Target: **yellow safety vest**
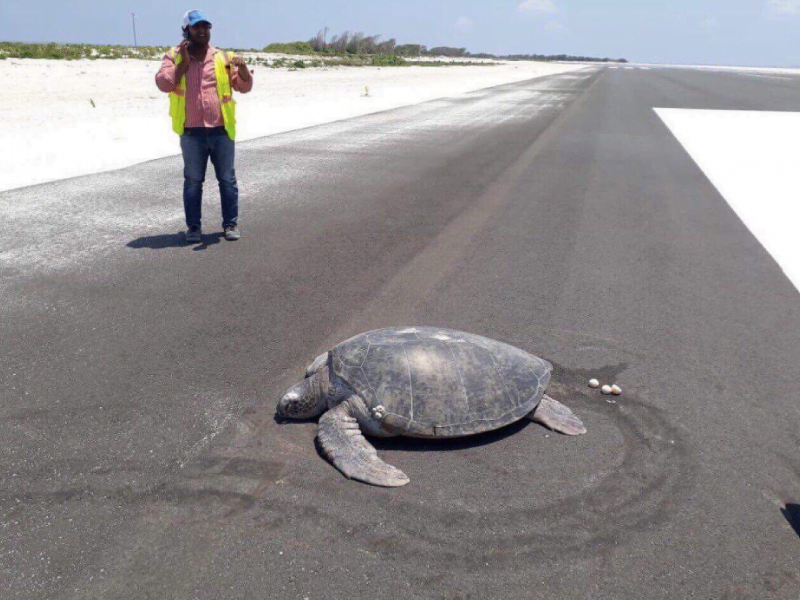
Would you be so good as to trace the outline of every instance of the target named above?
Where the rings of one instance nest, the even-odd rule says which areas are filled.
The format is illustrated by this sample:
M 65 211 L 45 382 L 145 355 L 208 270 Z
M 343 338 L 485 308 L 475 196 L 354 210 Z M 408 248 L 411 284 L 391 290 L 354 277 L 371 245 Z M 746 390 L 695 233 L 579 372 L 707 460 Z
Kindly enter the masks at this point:
M 214 57 L 216 81 L 221 110 L 226 131 L 231 140 L 235 140 L 235 130 L 236 126 L 235 107 L 236 103 L 233 98 L 229 75 L 227 67 L 230 62 L 224 50 L 218 50 Z M 183 135 L 186 116 L 186 79 L 185 74 L 174 90 L 169 94 L 170 104 L 170 115 L 172 119 L 173 130 L 179 135 Z M 170 58 L 174 60 L 176 66 L 181 63 L 182 58 L 177 48 L 172 48 L 169 53 Z M 231 57 L 236 56 L 232 52 Z

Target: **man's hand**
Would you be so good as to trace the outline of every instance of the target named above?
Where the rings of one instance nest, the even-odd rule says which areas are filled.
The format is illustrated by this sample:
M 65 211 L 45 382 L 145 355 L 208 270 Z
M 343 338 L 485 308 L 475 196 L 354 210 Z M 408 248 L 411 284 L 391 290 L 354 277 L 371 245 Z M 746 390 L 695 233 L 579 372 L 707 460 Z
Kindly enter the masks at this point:
M 189 44 L 189 40 L 183 40 L 178 46 L 179 54 L 181 59 L 179 63 L 175 59 L 176 65 L 176 83 L 179 83 L 188 70 L 190 63 L 188 50 Z
M 235 56 L 230 59 L 230 64 L 232 68 L 236 68 L 239 76 L 245 81 L 250 81 L 251 75 L 244 60 L 241 56 Z
M 178 46 L 179 51 L 181 58 L 182 63 L 188 63 L 189 59 L 189 54 L 188 50 L 189 44 L 189 40 L 184 39 Z

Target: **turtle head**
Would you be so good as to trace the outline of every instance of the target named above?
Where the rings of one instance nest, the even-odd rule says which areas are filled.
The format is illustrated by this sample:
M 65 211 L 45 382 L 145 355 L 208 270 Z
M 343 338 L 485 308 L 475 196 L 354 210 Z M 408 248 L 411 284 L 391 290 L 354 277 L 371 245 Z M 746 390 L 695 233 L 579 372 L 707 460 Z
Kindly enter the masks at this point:
M 278 403 L 277 408 L 278 416 L 291 419 L 309 419 L 320 415 L 328 408 L 325 396 L 315 374 L 288 389 Z

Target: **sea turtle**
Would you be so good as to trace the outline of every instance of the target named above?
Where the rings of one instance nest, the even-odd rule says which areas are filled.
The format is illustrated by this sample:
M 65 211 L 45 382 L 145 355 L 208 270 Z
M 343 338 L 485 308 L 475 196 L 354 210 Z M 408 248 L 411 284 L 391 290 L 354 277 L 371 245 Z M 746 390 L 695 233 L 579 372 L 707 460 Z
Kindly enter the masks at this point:
M 306 371 L 305 380 L 291 387 L 277 404 L 277 415 L 282 418 L 305 419 L 320 415 L 317 438 L 324 455 L 347 477 L 378 486 L 395 487 L 407 484 L 410 480 L 402 471 L 382 461 L 362 434 L 383 437 L 449 438 L 466 436 L 500 428 L 525 417 L 564 434 L 577 435 L 587 432 L 582 423 L 567 407 L 544 394 L 553 366 L 544 360 L 510 345 L 480 336 L 453 330 L 426 327 L 381 328 L 363 333 L 343 342 L 316 358 Z

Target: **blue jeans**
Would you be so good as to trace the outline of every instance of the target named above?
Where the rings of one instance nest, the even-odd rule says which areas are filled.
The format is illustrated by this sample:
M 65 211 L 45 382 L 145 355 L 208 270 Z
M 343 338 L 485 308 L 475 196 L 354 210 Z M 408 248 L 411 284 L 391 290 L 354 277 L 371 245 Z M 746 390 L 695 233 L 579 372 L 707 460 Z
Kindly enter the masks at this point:
M 183 197 L 187 226 L 201 226 L 203 184 L 209 157 L 214 167 L 221 197 L 222 219 L 223 227 L 237 224 L 238 216 L 238 187 L 235 174 L 234 163 L 235 145 L 222 126 L 214 128 L 187 128 L 181 137 L 180 142 L 184 163 L 184 182 Z

